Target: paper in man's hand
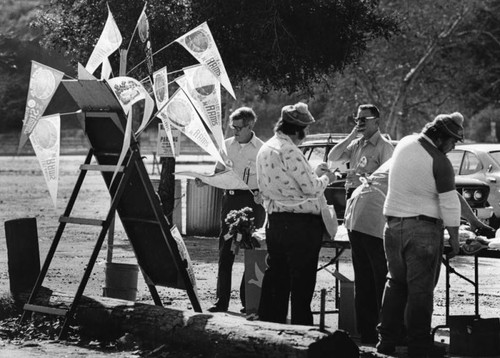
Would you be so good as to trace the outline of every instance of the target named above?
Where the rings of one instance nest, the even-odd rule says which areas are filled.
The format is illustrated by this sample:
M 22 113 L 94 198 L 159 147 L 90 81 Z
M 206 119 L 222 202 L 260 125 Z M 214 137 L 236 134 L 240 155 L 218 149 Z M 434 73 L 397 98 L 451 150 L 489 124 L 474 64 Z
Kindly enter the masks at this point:
M 185 176 L 197 178 L 201 180 L 205 183 L 209 185 L 223 189 L 230 190 L 245 190 L 249 189 L 248 185 L 231 169 L 228 169 L 223 171 L 215 173 L 209 174 L 200 173 L 188 171 L 179 172 L 173 173 L 177 176 Z

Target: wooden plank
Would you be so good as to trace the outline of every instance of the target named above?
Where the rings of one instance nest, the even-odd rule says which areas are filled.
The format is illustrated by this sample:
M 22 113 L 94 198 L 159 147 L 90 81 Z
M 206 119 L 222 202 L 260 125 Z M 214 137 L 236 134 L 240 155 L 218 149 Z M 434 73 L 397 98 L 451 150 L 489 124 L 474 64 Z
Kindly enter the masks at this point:
M 86 164 L 82 164 L 84 165 L 80 165 L 80 170 L 96 171 L 105 172 L 115 172 L 117 166 L 113 165 L 106 165 Z M 124 166 L 120 166 L 118 169 L 118 172 L 123 172 L 124 170 Z
M 25 304 L 24 307 L 23 307 L 25 311 L 30 311 L 42 313 L 47 314 L 62 316 L 65 316 L 68 310 L 66 309 L 62 309 L 30 304 Z
M 103 226 L 104 222 L 104 220 L 95 219 L 83 218 L 72 217 L 60 216 L 59 221 L 59 222 L 70 223 L 78 224 L 82 225 L 99 226 Z
M 123 222 L 134 223 L 140 223 L 147 224 L 147 223 L 151 224 L 160 225 L 160 223 L 159 222 L 155 220 L 151 220 L 139 218 L 123 217 L 120 218 L 123 224 Z

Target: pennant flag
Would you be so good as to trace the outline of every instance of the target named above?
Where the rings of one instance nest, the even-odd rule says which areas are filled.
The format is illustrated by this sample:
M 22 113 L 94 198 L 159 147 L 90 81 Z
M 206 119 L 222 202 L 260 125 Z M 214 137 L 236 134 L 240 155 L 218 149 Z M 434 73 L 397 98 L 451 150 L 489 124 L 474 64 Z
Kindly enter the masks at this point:
M 146 4 L 145 4 L 140 16 L 138 20 L 137 27 L 139 35 L 141 41 L 144 46 L 144 49 L 146 57 L 146 62 L 150 77 L 153 73 L 153 59 L 152 48 L 150 38 L 150 31 L 149 22 L 147 18 L 145 10 L 146 10 Z
M 202 64 L 206 65 L 208 69 L 212 72 L 226 90 L 230 93 L 233 98 L 236 98 L 228 76 L 217 47 L 213 38 L 210 30 L 206 22 L 175 40 L 177 42 L 183 46 L 189 52 Z
M 105 80 L 109 79 L 112 73 L 112 68 L 108 58 L 107 58 L 103 61 L 101 71 L 101 80 Z
M 141 124 L 137 132 L 141 132 L 148 123 L 154 109 L 154 100 L 149 95 L 143 85 L 137 80 L 133 78 L 124 76 L 120 76 L 107 80 L 107 82 L 120 103 L 125 113 L 127 114 L 131 111 L 132 105 L 143 99 L 145 100 L 145 107 Z
M 81 80 L 97 80 L 97 78 L 87 71 L 84 66 L 80 63 L 78 63 L 78 79 Z
M 47 66 L 34 61 L 32 61 L 30 80 L 26 106 L 18 152 L 22 149 L 33 130 L 42 116 L 64 75 L 63 73 Z
M 167 68 L 166 66 L 161 69 L 153 73 L 153 80 L 154 84 L 153 86 L 156 103 L 159 112 L 157 117 L 161 120 L 172 150 L 172 153 L 176 153 L 174 145 L 173 137 L 169 121 L 166 112 L 162 111 L 168 101 L 168 83 Z
M 204 121 L 213 134 L 218 146 L 225 154 L 227 153 L 225 145 L 224 136 L 222 128 L 222 117 L 220 91 L 220 84 L 212 73 L 203 65 L 198 65 L 184 69 L 185 76 L 178 77 L 176 81 L 179 85 L 186 93 Z
M 219 152 L 210 137 L 196 111 L 186 94 L 182 89 L 178 89 L 168 102 L 162 112 L 165 112 L 172 125 L 177 128 L 218 161 L 224 164 L 224 162 Z
M 93 74 L 98 67 L 100 65 L 114 52 L 119 48 L 122 42 L 122 37 L 112 14 L 110 10 L 108 4 L 108 16 L 104 28 L 98 41 L 89 59 L 85 68 L 89 72 Z
M 57 208 L 57 196 L 58 188 L 59 166 L 60 144 L 60 117 L 59 114 L 56 115 L 41 117 L 29 138 L 34 149 L 37 158 L 41 167 L 47 186 L 55 208 Z

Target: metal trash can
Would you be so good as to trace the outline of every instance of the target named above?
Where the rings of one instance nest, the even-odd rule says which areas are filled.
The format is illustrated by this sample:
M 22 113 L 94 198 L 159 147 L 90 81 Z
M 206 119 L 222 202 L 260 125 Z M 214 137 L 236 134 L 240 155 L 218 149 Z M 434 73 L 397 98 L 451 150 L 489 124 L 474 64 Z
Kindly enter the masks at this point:
M 214 236 L 218 236 L 220 229 L 220 213 L 223 193 L 222 189 L 207 185 L 200 187 L 196 186 L 194 179 L 188 179 L 186 187 L 186 226 L 185 231 L 187 235 Z
M 105 285 L 103 288 L 103 296 L 127 300 L 132 301 L 136 301 L 139 266 L 135 264 L 119 263 L 106 263 L 105 270 Z

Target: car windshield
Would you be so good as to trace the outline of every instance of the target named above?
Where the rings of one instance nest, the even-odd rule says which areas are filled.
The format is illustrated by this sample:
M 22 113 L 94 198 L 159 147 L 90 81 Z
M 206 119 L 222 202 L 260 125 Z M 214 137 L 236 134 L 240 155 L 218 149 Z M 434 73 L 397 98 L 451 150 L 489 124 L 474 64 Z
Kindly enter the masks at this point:
M 489 152 L 490 156 L 496 161 L 496 163 L 500 165 L 500 151 L 495 151 L 493 152 Z

